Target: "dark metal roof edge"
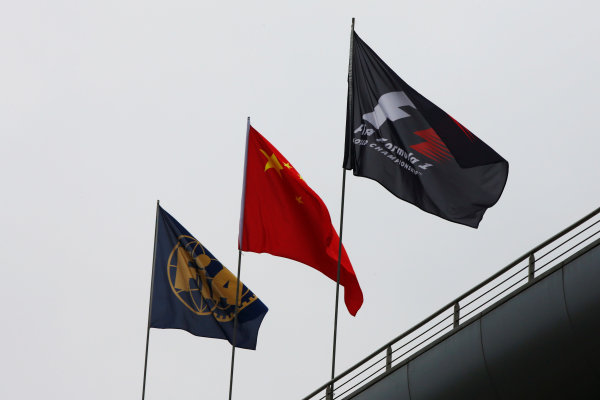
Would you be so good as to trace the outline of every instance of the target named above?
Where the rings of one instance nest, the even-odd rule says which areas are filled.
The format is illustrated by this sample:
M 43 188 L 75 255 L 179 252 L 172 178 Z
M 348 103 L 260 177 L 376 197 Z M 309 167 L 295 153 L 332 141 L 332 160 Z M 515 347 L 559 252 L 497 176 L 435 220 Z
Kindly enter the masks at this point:
M 483 287 L 511 269 L 518 264 L 547 245 L 558 239 L 595 216 L 600 213 L 600 206 L 593 211 L 537 246 L 480 283 L 455 299 L 434 313 L 385 344 L 344 371 L 325 383 L 308 395 L 302 398 L 302 400 L 308 400 L 332 384 L 338 381 L 352 372 L 387 348 L 418 329 L 441 314 L 446 310 Z
M 443 335 L 390 369 L 350 394 L 343 399 L 350 399 L 354 397 L 377 383 L 403 367 L 407 365 L 412 361 L 466 327 L 480 319 L 487 314 L 508 301 L 515 297 L 522 292 L 546 278 L 555 272 L 563 268 L 568 264 L 599 245 L 600 245 L 600 238 L 585 247 L 535 278 L 535 279 L 503 297 L 485 309 L 475 315 L 457 327 Z

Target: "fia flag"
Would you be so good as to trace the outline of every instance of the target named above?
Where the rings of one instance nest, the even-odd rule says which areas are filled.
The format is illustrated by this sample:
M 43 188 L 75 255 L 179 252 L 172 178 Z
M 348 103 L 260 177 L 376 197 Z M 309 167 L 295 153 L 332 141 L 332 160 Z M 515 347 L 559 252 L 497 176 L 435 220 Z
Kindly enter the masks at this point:
M 332 224 L 328 209 L 318 195 L 311 189 L 291 163 L 266 139 L 252 127 L 249 128 L 243 200 L 240 250 L 270 254 L 295 260 L 314 268 L 336 282 L 339 245 L 339 238 Z M 344 298 L 348 311 L 355 316 L 363 302 L 363 295 L 348 255 L 342 246 L 340 277 L 340 283 L 344 288 Z
M 259 328 L 268 309 L 247 287 L 240 282 L 239 292 L 236 294 L 237 278 L 214 257 L 210 252 L 167 212 L 159 206 L 158 212 L 156 254 L 152 291 L 151 316 L 151 328 L 171 328 L 185 330 L 194 335 L 228 340 L 231 344 L 233 339 L 236 295 L 239 300 L 235 346 L 255 350 Z
M 351 75 L 348 99 L 344 161 L 344 169 L 353 170 L 354 175 L 370 178 L 378 182 L 397 197 L 413 204 L 425 211 L 454 222 L 477 228 L 486 210 L 497 202 L 505 186 L 508 174 L 508 162 L 455 119 L 413 89 L 386 65 L 357 35 L 353 32 L 353 53 L 351 63 Z

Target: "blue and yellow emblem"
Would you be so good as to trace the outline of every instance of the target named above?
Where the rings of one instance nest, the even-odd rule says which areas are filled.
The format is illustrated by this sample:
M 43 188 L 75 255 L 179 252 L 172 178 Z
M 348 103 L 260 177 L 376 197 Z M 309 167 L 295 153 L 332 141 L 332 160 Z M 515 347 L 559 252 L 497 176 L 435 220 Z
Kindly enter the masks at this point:
M 232 342 L 235 310 L 237 278 L 226 268 L 196 239 L 168 213 L 159 207 L 157 241 L 152 302 L 151 327 L 183 329 L 198 336 L 226 339 Z M 239 302 L 236 347 L 255 349 L 259 327 L 268 309 L 247 287 L 240 282 L 238 296 Z
M 237 278 L 216 259 L 193 236 L 183 235 L 178 238 L 178 242 L 171 252 L 167 263 L 169 283 L 173 292 L 177 297 L 189 310 L 198 315 L 208 315 L 212 314 L 214 318 L 221 322 L 231 321 L 234 317 L 236 296 Z M 239 311 L 244 309 L 258 298 L 240 283 L 239 294 L 240 304 Z

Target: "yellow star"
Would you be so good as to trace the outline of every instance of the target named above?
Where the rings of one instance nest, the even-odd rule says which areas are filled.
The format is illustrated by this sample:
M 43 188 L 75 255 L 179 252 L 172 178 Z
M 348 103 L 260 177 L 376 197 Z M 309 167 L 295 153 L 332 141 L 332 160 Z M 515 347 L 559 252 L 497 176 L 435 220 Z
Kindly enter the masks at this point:
M 298 173 L 298 178 L 301 180 L 303 180 L 302 176 L 299 174 Z
M 302 200 L 302 197 L 300 196 L 296 196 L 296 201 L 300 204 L 304 204 Z
M 264 171 L 266 172 L 267 170 L 271 168 L 275 168 L 276 172 L 281 176 L 281 172 L 280 172 L 283 168 L 276 156 L 273 154 L 269 157 L 266 152 L 261 149 L 260 148 L 261 153 L 267 158 L 267 162 L 265 165 Z
M 291 169 L 292 168 L 290 164 L 288 163 L 284 163 L 284 166 L 289 169 Z

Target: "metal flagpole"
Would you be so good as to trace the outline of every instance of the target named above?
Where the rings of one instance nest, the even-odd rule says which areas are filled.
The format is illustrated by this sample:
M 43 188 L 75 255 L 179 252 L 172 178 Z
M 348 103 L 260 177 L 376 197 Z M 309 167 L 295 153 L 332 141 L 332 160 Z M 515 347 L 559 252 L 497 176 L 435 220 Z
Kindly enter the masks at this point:
M 234 316 L 234 323 L 232 345 L 231 365 L 229 389 L 229 400 L 232 400 L 233 377 L 234 371 L 235 353 L 235 349 L 237 329 L 237 319 L 239 300 L 240 284 L 242 247 L 243 225 L 244 212 L 245 196 L 246 174 L 247 163 L 248 141 L 250 125 L 250 116 L 247 119 L 246 146 L 245 153 L 244 174 L 241 207 L 240 218 L 239 235 L 238 242 L 239 246 L 238 255 L 238 268 L 237 273 L 236 298 Z
M 144 371 L 143 378 L 143 383 L 142 400 L 144 400 L 145 396 L 146 381 L 148 356 L 149 340 L 150 326 L 151 322 L 152 302 L 153 290 L 155 267 L 156 256 L 157 240 L 158 222 L 159 214 L 159 200 L 157 200 L 156 214 L 154 243 L 153 258 L 152 267 L 151 284 L 150 293 L 149 308 L 147 328 L 145 355 Z
M 339 234 L 338 258 L 337 269 L 336 294 L 335 301 L 335 313 L 334 322 L 333 343 L 332 358 L 331 379 L 334 379 L 335 375 L 336 346 L 337 338 L 337 330 L 339 298 L 340 277 L 341 271 L 342 241 L 344 209 L 345 190 L 346 174 L 346 169 L 343 168 L 342 190 L 341 203 L 340 229 Z M 348 92 L 349 110 L 352 110 L 352 67 L 353 45 L 353 39 L 355 18 L 352 18 L 349 61 L 348 74 Z M 329 393 L 332 399 L 333 397 L 334 385 L 332 383 L 329 389 Z
M 241 274 L 241 259 L 242 251 L 238 249 L 238 269 L 237 273 L 236 296 L 236 300 L 234 318 L 234 327 L 232 344 L 231 367 L 230 373 L 229 394 L 229 400 L 233 399 L 232 398 L 233 378 L 234 371 L 235 353 L 236 336 L 237 326 L 237 318 L 239 298 L 240 272 Z

